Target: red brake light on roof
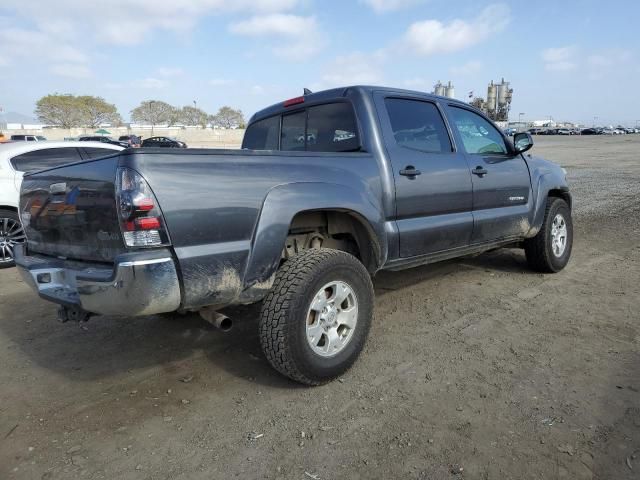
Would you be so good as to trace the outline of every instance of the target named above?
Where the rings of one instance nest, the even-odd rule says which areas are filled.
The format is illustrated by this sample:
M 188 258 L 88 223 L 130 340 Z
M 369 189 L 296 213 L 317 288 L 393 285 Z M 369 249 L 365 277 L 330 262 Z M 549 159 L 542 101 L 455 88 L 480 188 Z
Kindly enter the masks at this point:
M 304 103 L 304 96 L 300 96 L 298 97 L 292 98 L 285 101 L 284 102 L 282 106 L 287 107 L 299 104 Z

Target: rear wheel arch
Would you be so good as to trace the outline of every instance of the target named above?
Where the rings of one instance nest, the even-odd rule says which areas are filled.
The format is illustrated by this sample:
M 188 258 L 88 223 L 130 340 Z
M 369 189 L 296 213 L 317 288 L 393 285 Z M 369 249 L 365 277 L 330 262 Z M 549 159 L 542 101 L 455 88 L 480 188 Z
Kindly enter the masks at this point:
M 352 254 L 361 261 L 370 274 L 374 274 L 383 262 L 381 245 L 371 224 L 357 212 L 351 210 L 337 209 L 313 209 L 301 211 L 295 214 L 290 223 L 284 250 L 291 247 L 291 239 L 302 233 L 312 234 L 314 231 L 328 235 L 329 245 L 318 245 L 330 248 L 332 243 L 335 249 L 346 251 Z M 344 246 L 352 241 L 355 250 L 341 247 L 332 242 L 344 240 Z
M 356 225 L 349 231 L 363 253 L 375 252 L 370 257 L 363 260 L 370 272 L 374 272 L 384 264 L 388 252 L 386 239 L 385 218 L 382 209 L 368 191 L 340 184 L 317 182 L 301 182 L 280 185 L 270 190 L 266 196 L 256 222 L 251 238 L 250 250 L 243 279 L 244 289 L 249 290 L 255 285 L 270 285 L 284 258 L 292 255 L 283 255 L 286 251 L 287 243 L 292 233 L 300 233 L 294 230 L 302 219 L 308 219 L 309 212 L 332 212 L 349 215 L 350 225 Z M 250 294 L 251 299 L 257 298 L 257 294 Z M 335 245 L 324 247 L 336 249 Z M 359 223 L 352 223 L 351 219 L 355 219 Z M 316 223 L 326 225 L 325 221 Z M 314 230 L 310 227 L 306 233 Z

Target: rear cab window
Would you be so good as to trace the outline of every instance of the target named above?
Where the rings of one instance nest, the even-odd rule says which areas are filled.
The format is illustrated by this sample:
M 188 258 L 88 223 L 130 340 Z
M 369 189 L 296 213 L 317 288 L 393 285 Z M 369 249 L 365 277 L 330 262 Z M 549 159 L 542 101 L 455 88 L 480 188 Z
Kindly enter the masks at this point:
M 243 148 L 254 150 L 278 150 L 279 146 L 280 124 L 280 116 L 278 115 L 257 121 L 250 125 L 245 134 L 243 142 Z
M 290 112 L 285 112 L 256 121 L 249 125 L 244 138 L 242 148 L 256 150 L 307 151 L 322 152 L 348 152 L 360 150 L 360 141 L 355 113 L 352 104 L 346 101 L 341 101 L 315 105 Z

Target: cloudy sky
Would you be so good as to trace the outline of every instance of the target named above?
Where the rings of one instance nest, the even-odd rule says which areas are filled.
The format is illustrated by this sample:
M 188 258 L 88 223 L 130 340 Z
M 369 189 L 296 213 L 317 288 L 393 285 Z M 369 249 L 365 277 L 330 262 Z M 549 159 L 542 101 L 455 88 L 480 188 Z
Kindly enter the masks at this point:
M 376 84 L 430 91 L 437 80 L 454 82 L 458 99 L 465 99 L 470 91 L 485 96 L 487 82 L 505 77 L 514 87 L 512 118 L 522 111 L 527 119 L 573 120 L 591 124 L 596 115 L 600 124 L 635 124 L 640 118 L 640 47 L 633 25 L 640 16 L 640 3 L 634 0 L 561 2 L 553 0 L 527 0 L 498 3 L 462 0 L 161 0 L 1 0 L 0 5 L 0 108 L 31 115 L 36 99 L 51 92 L 98 95 L 117 105 L 125 119 L 141 99 L 160 99 L 176 105 L 197 105 L 212 113 L 225 103 L 242 109 L 248 115 L 269 104 L 300 94 L 303 87 L 316 89 L 353 84 Z

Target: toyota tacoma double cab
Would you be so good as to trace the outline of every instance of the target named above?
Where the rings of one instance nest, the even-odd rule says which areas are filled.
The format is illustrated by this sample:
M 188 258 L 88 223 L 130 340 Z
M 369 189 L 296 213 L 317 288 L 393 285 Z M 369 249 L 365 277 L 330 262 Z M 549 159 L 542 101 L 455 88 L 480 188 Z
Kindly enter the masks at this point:
M 313 386 L 341 375 L 352 365 L 363 348 L 372 320 L 374 295 L 371 277 L 381 269 L 398 270 L 504 247 L 524 248 L 529 265 L 539 272 L 558 272 L 568 263 L 572 246 L 571 197 L 563 168 L 526 153 L 534 144 L 528 132 L 518 133 L 511 140 L 481 112 L 460 101 L 413 91 L 369 86 L 355 86 L 305 94 L 256 112 L 248 124 L 241 150 L 186 149 L 129 149 L 105 158 L 80 162 L 25 175 L 21 186 L 20 215 L 28 241 L 16 249 L 16 262 L 24 279 L 42 298 L 60 304 L 60 318 L 83 320 L 94 314 L 130 316 L 193 311 L 225 329 L 231 322 L 219 312 L 225 307 L 262 301 L 259 331 L 263 353 L 274 368 L 294 380 Z

